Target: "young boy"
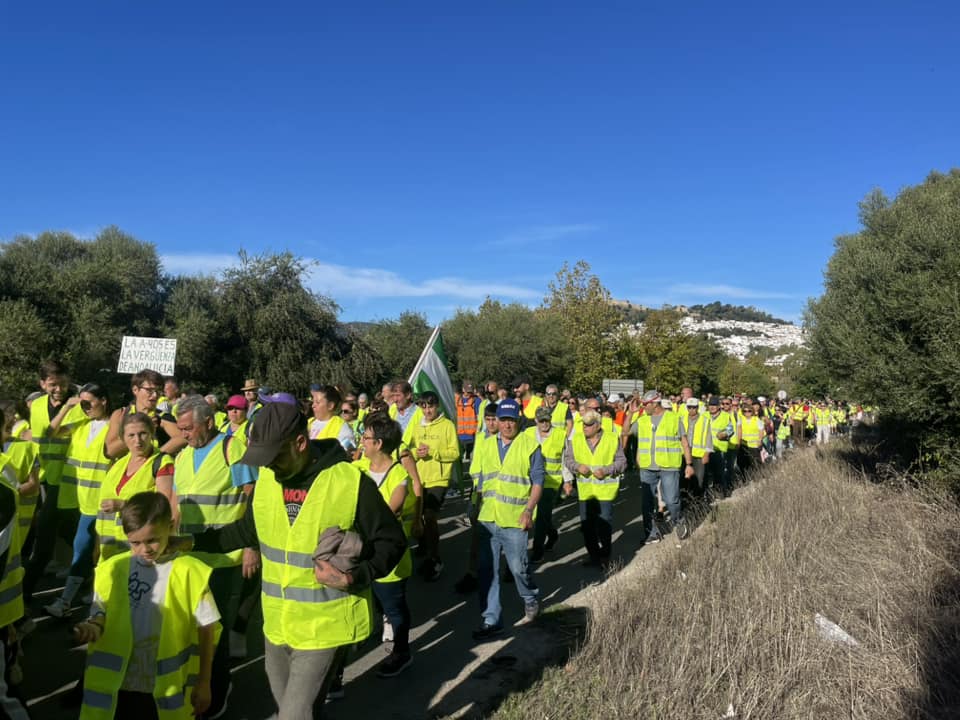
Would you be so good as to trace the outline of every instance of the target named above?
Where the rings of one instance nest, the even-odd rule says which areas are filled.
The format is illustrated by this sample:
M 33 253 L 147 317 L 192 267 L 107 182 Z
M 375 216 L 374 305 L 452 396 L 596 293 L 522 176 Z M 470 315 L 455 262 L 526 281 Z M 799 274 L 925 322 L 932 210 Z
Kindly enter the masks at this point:
M 128 718 L 186 720 L 207 710 L 211 699 L 210 682 L 213 654 L 219 632 L 219 613 L 208 586 L 211 569 L 196 558 L 178 553 L 171 545 L 172 511 L 166 496 L 155 492 L 141 492 L 129 498 L 120 512 L 130 551 L 114 556 L 96 568 L 95 595 L 89 618 L 73 629 L 78 640 L 89 643 L 81 719 Z

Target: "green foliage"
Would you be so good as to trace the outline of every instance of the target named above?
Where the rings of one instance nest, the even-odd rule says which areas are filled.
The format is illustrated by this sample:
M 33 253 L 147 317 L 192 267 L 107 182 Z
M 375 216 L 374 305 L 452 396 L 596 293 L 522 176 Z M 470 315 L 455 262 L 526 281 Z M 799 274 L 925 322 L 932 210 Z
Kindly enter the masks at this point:
M 379 387 L 382 383 L 395 378 L 407 378 L 413 369 L 432 331 L 423 314 L 407 311 L 400 314 L 396 320 L 385 320 L 367 325 L 363 337 L 378 357 L 382 368 L 382 373 L 373 387 Z
M 729 395 L 739 392 L 755 398 L 758 395 L 771 396 L 775 393 L 776 387 L 771 373 L 771 369 L 763 365 L 762 357 L 754 355 L 742 361 L 735 357 L 728 357 L 721 368 L 719 379 L 719 389 L 722 394 Z
M 688 308 L 690 314 L 699 316 L 702 320 L 709 321 L 723 320 L 734 321 L 774 323 L 787 324 L 784 320 L 778 319 L 771 315 L 754 307 L 746 307 L 716 302 L 704 305 L 693 305 Z
M 620 314 L 612 303 L 609 291 L 604 287 L 597 276 L 590 273 L 590 266 L 585 260 L 579 260 L 572 268 L 565 262 L 549 286 L 549 293 L 544 302 L 544 308 L 550 321 L 557 330 L 561 342 L 569 351 L 572 359 L 565 382 L 575 391 L 591 392 L 600 387 L 604 378 L 619 377 L 622 367 L 613 338 L 620 324 Z
M 904 189 L 892 202 L 875 190 L 860 205 L 862 229 L 853 235 L 839 237 L 825 273 L 825 292 L 821 298 L 810 302 L 806 316 L 812 355 L 842 394 L 896 412 L 904 421 L 922 430 L 923 440 L 943 443 L 955 437 L 960 426 L 960 217 L 960 169 L 946 175 L 933 173 L 921 185 Z
M 24 299 L 14 300 L 5 299 L 0 301 L 0 392 L 9 397 L 21 397 L 37 388 L 38 379 L 37 372 L 40 361 L 54 351 L 55 339 L 47 325 L 34 306 Z

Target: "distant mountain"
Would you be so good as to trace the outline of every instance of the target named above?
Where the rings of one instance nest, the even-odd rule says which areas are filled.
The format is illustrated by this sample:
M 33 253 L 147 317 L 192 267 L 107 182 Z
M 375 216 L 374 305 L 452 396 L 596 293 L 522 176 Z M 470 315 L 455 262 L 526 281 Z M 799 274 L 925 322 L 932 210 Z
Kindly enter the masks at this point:
M 672 309 L 692 318 L 706 322 L 720 321 L 758 322 L 787 325 L 792 324 L 787 321 L 773 316 L 754 307 L 750 307 L 714 302 L 706 305 L 677 306 L 665 305 L 660 309 Z M 645 321 L 647 315 L 653 308 L 635 304 L 628 301 L 614 300 L 613 304 L 620 310 L 624 322 L 630 324 L 639 324 Z

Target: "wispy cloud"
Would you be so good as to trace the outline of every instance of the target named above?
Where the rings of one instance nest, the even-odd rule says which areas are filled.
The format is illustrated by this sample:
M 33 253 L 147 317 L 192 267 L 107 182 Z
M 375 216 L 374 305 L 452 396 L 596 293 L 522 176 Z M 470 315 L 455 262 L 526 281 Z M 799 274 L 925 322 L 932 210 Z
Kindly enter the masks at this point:
M 535 243 L 555 241 L 569 236 L 594 232 L 601 226 L 591 223 L 576 223 L 572 224 L 544 225 L 525 228 L 509 233 L 502 238 L 489 242 L 493 246 L 509 246 L 526 245 Z
M 714 299 L 727 298 L 751 300 L 770 299 L 793 299 L 797 296 L 786 293 L 761 289 L 739 287 L 720 284 L 703 284 L 681 283 L 669 286 L 665 291 L 670 295 L 709 297 Z
M 542 291 L 521 286 L 503 283 L 474 282 L 454 277 L 442 277 L 419 281 L 410 280 L 392 271 L 378 268 L 354 267 L 325 263 L 304 257 L 307 268 L 305 283 L 311 289 L 339 300 L 376 298 L 429 297 L 444 297 L 462 300 L 483 300 L 487 295 L 519 300 L 534 299 L 542 296 Z M 239 264 L 239 256 L 228 254 L 171 254 L 160 257 L 166 271 L 174 275 L 210 275 Z

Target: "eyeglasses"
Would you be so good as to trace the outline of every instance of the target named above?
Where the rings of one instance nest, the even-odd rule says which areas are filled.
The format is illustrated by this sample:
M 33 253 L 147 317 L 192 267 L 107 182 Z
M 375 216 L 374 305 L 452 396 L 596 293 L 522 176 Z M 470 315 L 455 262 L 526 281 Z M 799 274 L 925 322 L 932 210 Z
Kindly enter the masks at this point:
M 140 385 L 142 386 L 138 386 L 138 389 L 150 395 L 159 394 L 159 389 L 156 387 L 144 386 Z
M 552 422 L 551 418 L 543 418 L 545 419 L 541 419 L 537 420 L 537 423 L 542 423 L 540 424 L 546 423 L 550 423 Z
M 547 396 L 556 396 L 559 394 L 556 392 L 549 392 L 549 391 L 544 394 Z
M 598 424 L 596 420 L 591 422 L 584 422 L 583 425 L 585 427 L 590 427 L 594 426 Z
M 363 440 L 370 441 L 374 441 L 376 438 L 372 435 L 365 434 L 361 436 L 362 441 Z
M 340 410 L 344 414 L 353 414 L 355 411 L 350 407 L 345 407 Z

